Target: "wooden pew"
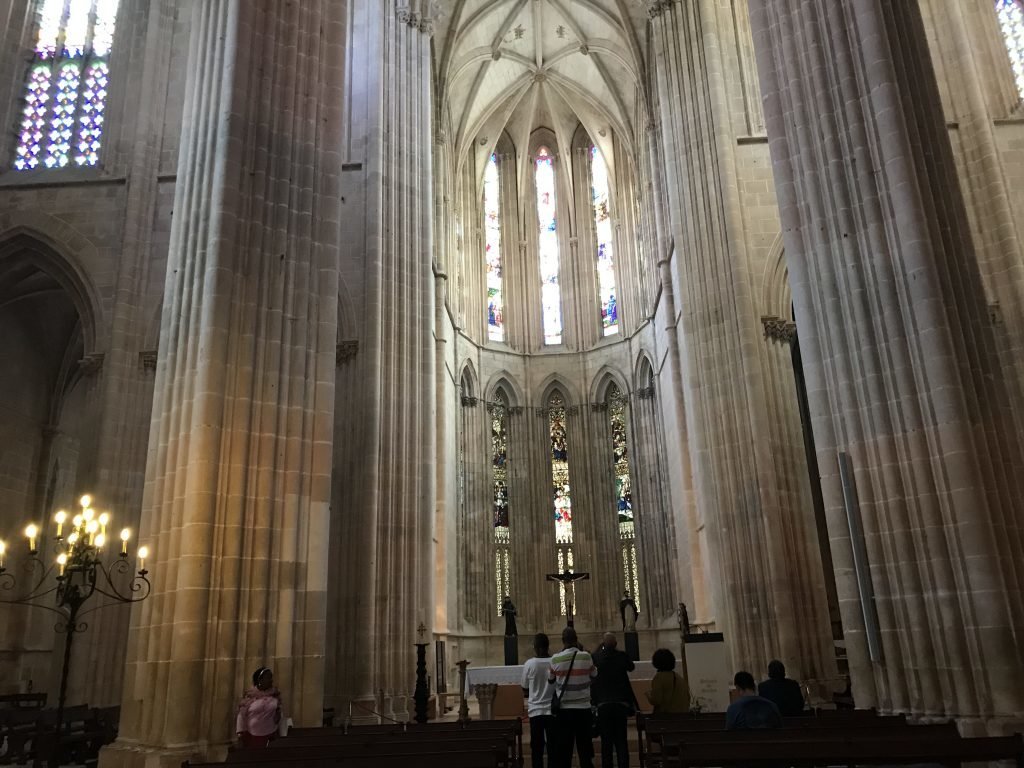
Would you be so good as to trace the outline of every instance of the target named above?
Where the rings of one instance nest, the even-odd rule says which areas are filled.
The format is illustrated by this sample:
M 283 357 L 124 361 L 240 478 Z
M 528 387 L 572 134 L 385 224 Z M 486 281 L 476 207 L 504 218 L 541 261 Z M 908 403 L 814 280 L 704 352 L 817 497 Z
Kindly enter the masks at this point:
M 47 693 L 20 693 L 18 694 L 10 694 L 0 695 L 0 709 L 17 709 L 40 710 L 46 707 Z
M 725 713 L 710 713 L 650 716 L 638 713 L 636 720 L 640 766 L 644 768 L 654 743 L 661 740 L 654 735 L 668 733 L 686 733 L 702 731 L 725 731 Z M 904 715 L 879 716 L 874 710 L 855 710 L 837 716 L 830 714 L 820 718 L 817 713 L 784 719 L 784 729 L 866 728 L 899 728 L 908 726 Z
M 518 720 L 509 720 L 495 721 L 475 720 L 463 723 L 453 722 L 420 724 L 392 723 L 387 724 L 326 728 L 293 728 L 284 741 L 295 739 L 331 739 L 341 736 L 361 738 L 380 734 L 397 738 L 441 738 L 440 734 L 463 734 L 467 737 L 481 733 L 492 734 L 503 734 L 505 739 L 513 745 L 512 755 L 518 766 L 523 764 L 523 749 L 522 745 L 523 731 L 522 722 Z
M 723 729 L 652 734 L 652 744 L 660 748 L 649 752 L 649 765 L 668 765 L 680 749 L 687 750 L 698 744 L 730 743 L 747 744 L 812 742 L 830 742 L 850 738 L 853 731 L 857 734 L 854 738 L 877 743 L 895 741 L 907 742 L 925 740 L 954 740 L 960 737 L 954 722 L 940 724 L 908 725 L 898 728 L 887 726 L 872 728 L 867 726 L 851 729 L 840 726 L 811 728 L 794 728 L 727 731 Z
M 1024 738 L 1019 734 L 1010 737 L 956 738 L 927 739 L 921 738 L 901 738 L 890 731 L 890 738 L 869 740 L 849 735 L 830 739 L 793 741 L 750 741 L 745 743 L 736 740 L 689 743 L 666 741 L 666 749 L 674 745 L 673 754 L 665 754 L 665 768 L 701 768 L 705 766 L 761 765 L 877 765 L 936 764 L 953 768 L 967 762 L 987 762 L 1012 759 L 1019 768 L 1024 768 Z M 729 732 L 731 738 L 736 732 Z
M 262 764 L 279 762 L 286 757 L 290 760 L 329 760 L 377 754 L 416 756 L 417 761 L 424 752 L 448 753 L 453 752 L 497 753 L 501 756 L 497 765 L 501 768 L 510 768 L 514 763 L 506 744 L 497 739 L 483 737 L 479 739 L 460 739 L 430 741 L 358 740 L 346 742 L 330 742 L 311 745 L 290 745 L 287 738 L 275 742 L 271 748 L 233 751 L 228 754 L 227 764 L 233 766 L 239 764 Z
M 232 763 L 232 767 L 250 766 L 254 768 L 410 768 L 411 755 L 373 752 L 360 755 L 338 756 L 331 758 L 309 758 L 297 757 L 282 751 L 277 761 L 243 762 Z M 442 752 L 420 751 L 415 758 L 416 768 L 498 768 L 503 756 L 501 750 L 487 751 L 450 751 Z M 182 768 L 224 768 L 225 763 L 205 763 L 184 761 Z

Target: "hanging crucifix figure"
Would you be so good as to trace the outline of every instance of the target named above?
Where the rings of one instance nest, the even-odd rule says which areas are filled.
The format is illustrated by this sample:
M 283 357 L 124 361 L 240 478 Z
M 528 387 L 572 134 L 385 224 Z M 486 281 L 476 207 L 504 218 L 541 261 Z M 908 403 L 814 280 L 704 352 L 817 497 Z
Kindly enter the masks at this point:
M 546 574 L 546 580 L 560 582 L 565 589 L 566 597 L 566 605 L 567 627 L 574 627 L 574 596 L 575 598 L 574 586 L 575 582 L 583 580 L 589 580 L 591 575 L 587 572 L 574 572 L 567 570 L 560 573 Z

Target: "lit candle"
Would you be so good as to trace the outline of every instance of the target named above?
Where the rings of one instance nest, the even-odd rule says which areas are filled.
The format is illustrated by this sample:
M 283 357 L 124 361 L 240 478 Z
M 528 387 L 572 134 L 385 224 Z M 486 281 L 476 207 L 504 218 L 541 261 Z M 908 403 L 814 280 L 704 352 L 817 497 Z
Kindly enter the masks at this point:
M 95 516 L 95 511 L 91 508 L 85 508 L 82 513 L 84 520 L 88 522 L 93 520 Z
M 106 533 L 106 527 L 110 519 L 110 515 L 106 512 L 102 512 L 99 516 L 98 520 L 101 528 L 101 533 L 104 534 Z
M 145 560 L 149 554 L 148 548 L 146 546 L 142 546 L 138 548 L 139 568 L 140 572 L 145 570 Z
M 81 527 L 83 520 L 82 515 L 78 514 L 72 518 L 72 523 L 73 527 L 77 529 Z
M 57 557 L 57 562 L 59 566 L 59 575 L 63 576 L 65 571 L 65 567 L 68 559 L 66 554 L 62 553 Z
M 31 524 L 26 527 L 25 532 L 26 537 L 29 539 L 30 548 L 30 552 L 36 552 L 36 544 L 35 540 L 38 533 L 38 528 L 33 524 Z
M 95 545 L 97 549 L 102 549 L 105 544 L 105 534 L 101 532 L 95 536 Z
M 120 532 L 121 548 L 121 553 L 122 557 L 127 556 L 127 552 L 128 542 L 130 538 L 131 534 L 130 529 L 125 528 Z
M 81 497 L 80 502 L 81 506 L 86 509 L 90 507 L 92 499 L 90 495 L 86 494 Z
M 75 543 L 79 540 L 79 534 L 76 530 L 67 536 L 67 542 L 69 546 L 73 547 Z
M 4 557 L 6 549 L 6 544 L 0 539 L 0 570 L 2 570 L 4 566 Z
M 91 546 L 94 542 L 94 537 L 97 532 L 99 528 L 98 522 L 95 520 L 89 520 L 86 525 L 86 531 L 89 536 L 88 542 Z
M 63 526 L 67 518 L 67 513 L 63 510 L 59 510 L 55 515 L 54 519 L 57 525 L 57 529 L 56 536 L 61 539 Z

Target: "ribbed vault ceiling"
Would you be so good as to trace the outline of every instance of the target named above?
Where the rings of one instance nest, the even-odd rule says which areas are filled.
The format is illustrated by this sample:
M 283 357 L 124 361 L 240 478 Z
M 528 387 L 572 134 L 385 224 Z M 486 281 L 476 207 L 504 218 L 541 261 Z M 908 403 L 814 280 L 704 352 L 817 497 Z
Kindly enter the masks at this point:
M 442 16 L 436 36 L 439 96 L 450 139 L 461 159 L 472 150 L 484 156 L 492 150 L 503 130 L 508 130 L 518 148 L 526 148 L 531 130 L 544 125 L 556 131 L 562 152 L 568 148 L 576 123 L 581 122 L 595 141 L 607 140 L 613 132 L 628 144 L 632 144 L 642 100 L 643 62 L 640 31 L 645 23 L 643 4 L 637 0 L 450 0 L 442 5 Z

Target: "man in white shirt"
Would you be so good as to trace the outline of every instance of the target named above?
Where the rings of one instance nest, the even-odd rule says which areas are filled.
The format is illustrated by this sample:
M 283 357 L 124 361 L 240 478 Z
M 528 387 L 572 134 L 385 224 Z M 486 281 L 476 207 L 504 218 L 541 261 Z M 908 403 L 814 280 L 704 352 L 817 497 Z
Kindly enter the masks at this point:
M 547 742 L 550 755 L 551 741 L 551 730 L 553 719 L 551 712 L 551 702 L 553 690 L 549 680 L 550 656 L 548 635 L 539 632 L 534 639 L 535 658 L 528 659 L 524 665 L 521 685 L 527 701 L 527 710 L 530 722 L 530 736 L 532 768 L 544 768 L 544 751 Z

